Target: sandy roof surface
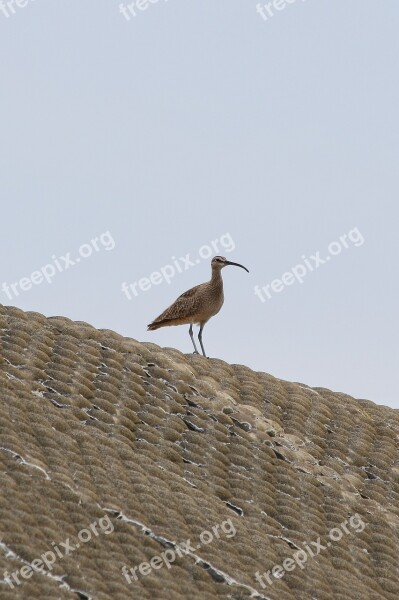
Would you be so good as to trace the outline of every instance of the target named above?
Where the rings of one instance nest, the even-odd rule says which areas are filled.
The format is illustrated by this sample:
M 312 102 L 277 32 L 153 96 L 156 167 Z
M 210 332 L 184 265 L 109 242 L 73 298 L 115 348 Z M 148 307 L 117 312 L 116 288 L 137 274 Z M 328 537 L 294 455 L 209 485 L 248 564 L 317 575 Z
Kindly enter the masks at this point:
M 241 366 L 137 342 L 107 330 L 97 330 L 89 325 L 0 306 L 0 599 L 123 600 L 127 599 L 192 600 L 267 598 L 273 600 L 397 600 L 399 593 L 399 411 L 319 388 L 286 382 Z

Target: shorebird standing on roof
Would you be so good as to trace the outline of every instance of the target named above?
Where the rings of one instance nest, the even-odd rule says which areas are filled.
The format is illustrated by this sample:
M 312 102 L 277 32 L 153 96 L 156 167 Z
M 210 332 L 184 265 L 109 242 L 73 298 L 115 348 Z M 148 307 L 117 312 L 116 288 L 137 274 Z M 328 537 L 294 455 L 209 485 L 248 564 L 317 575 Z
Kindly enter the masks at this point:
M 211 260 L 212 276 L 210 281 L 199 285 L 192 288 L 180 295 L 173 304 L 169 307 L 150 324 L 148 326 L 148 330 L 155 330 L 162 327 L 168 326 L 190 324 L 189 332 L 194 348 L 194 353 L 198 355 L 198 352 L 193 335 L 193 324 L 198 324 L 200 328 L 198 336 L 204 358 L 206 356 L 202 340 L 202 335 L 203 329 L 208 320 L 219 312 L 224 302 L 223 285 L 221 270 L 226 266 L 232 265 L 240 267 L 244 269 L 249 273 L 248 269 L 242 265 L 234 262 L 229 261 L 224 257 L 220 256 L 216 256 Z

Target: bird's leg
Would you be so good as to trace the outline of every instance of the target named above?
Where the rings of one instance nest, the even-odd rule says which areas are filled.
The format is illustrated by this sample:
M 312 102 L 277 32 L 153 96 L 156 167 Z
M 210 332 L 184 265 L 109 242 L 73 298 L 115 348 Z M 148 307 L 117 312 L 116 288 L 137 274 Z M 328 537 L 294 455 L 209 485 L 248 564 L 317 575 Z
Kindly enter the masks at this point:
M 191 323 L 190 325 L 189 332 L 194 348 L 194 352 L 195 354 L 199 354 L 199 353 L 196 346 L 193 334 L 193 327 Z
M 204 324 L 202 324 L 201 323 L 199 332 L 198 336 L 198 340 L 199 339 L 202 351 L 204 357 L 206 357 L 206 353 L 205 352 L 202 340 L 202 333 L 204 326 Z

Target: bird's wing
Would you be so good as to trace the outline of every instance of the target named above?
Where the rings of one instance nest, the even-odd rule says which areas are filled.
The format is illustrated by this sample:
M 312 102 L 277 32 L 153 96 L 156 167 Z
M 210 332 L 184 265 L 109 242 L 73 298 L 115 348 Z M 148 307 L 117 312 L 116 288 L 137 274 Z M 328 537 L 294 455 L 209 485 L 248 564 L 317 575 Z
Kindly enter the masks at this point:
M 203 283 L 190 289 L 179 296 L 174 303 L 170 306 L 152 322 L 157 323 L 163 321 L 176 319 L 184 317 L 184 318 L 194 316 L 198 311 L 201 305 L 200 293 Z

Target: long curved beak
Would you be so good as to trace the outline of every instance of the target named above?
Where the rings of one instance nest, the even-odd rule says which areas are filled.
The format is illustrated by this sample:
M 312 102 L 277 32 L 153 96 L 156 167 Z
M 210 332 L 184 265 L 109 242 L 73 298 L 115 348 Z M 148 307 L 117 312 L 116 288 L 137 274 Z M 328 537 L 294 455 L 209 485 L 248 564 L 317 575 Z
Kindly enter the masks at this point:
M 228 261 L 227 260 L 225 264 L 228 265 L 237 266 L 242 268 L 248 272 L 249 274 L 249 270 L 244 266 L 238 263 Z

